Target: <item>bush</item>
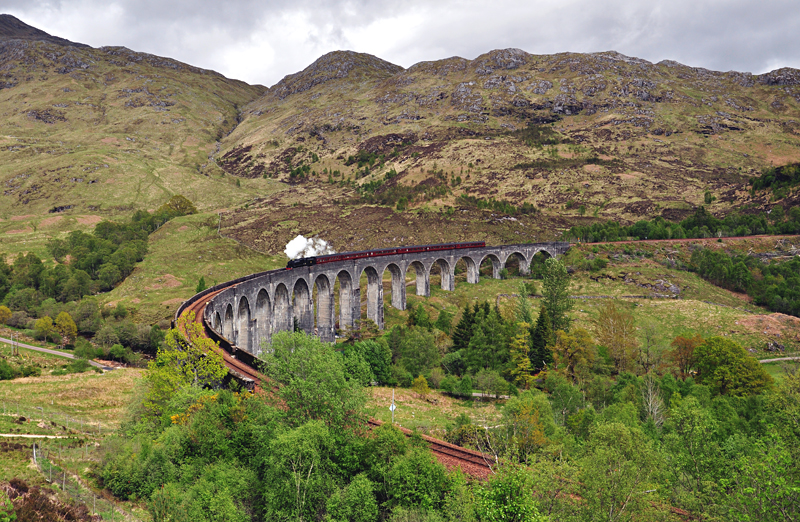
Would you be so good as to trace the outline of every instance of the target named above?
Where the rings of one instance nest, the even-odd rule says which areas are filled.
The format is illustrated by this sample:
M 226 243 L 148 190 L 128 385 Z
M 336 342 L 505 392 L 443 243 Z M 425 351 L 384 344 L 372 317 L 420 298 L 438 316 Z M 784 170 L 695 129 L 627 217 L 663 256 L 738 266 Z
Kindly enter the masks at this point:
M 0 380 L 9 380 L 13 379 L 18 376 L 17 370 L 4 360 L 0 358 Z
M 434 368 L 430 373 L 428 381 L 430 385 L 433 389 L 439 389 L 442 382 L 445 377 L 444 372 L 439 368 Z
M 26 328 L 28 323 L 32 319 L 23 311 L 15 311 L 7 321 L 7 325 L 17 328 Z
M 411 388 L 413 381 L 413 375 L 409 372 L 403 367 L 398 365 L 393 365 L 391 369 L 392 378 L 400 387 L 407 388 Z
M 114 360 L 122 362 L 127 360 L 130 350 L 126 348 L 120 344 L 114 344 L 109 351 L 109 356 Z

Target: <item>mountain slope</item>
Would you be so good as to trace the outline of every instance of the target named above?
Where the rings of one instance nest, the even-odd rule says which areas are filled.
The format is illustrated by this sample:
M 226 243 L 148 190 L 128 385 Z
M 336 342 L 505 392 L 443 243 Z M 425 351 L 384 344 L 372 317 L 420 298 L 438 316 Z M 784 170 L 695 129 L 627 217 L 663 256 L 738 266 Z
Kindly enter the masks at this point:
M 208 158 L 216 152 L 216 142 L 238 124 L 239 108 L 267 91 L 264 87 L 250 85 L 170 59 L 136 52 L 120 47 L 93 48 L 64 42 L 23 27 L 0 39 L 0 181 L 4 193 L 0 201 L 0 217 L 7 219 L 14 215 L 45 215 L 50 211 L 109 214 L 159 206 L 175 193 L 182 193 L 205 208 L 239 202 L 243 196 L 236 185 L 219 177 L 220 172 Z
M 500 199 L 518 206 L 529 202 L 541 210 L 538 220 L 554 223 L 564 216 L 573 221 L 611 217 L 628 221 L 659 215 L 676 220 L 704 203 L 706 191 L 715 199 L 711 211 L 721 215 L 754 202 L 747 192 L 748 179 L 769 166 L 800 160 L 800 70 L 783 69 L 760 75 L 736 72 L 717 72 L 666 61 L 656 64 L 615 53 L 533 55 L 517 49 L 492 51 L 469 61 L 458 57 L 416 64 L 406 70 L 375 69 L 378 58 L 359 55 L 360 63 L 351 60 L 355 53 L 333 53 L 320 59 L 329 70 L 348 72 L 325 77 L 324 83 L 306 71 L 288 77 L 245 108 L 243 123 L 223 142 L 223 169 L 242 178 L 268 176 L 297 183 L 325 182 L 329 171 L 342 173 L 331 181 L 351 180 L 362 186 L 379 184 L 393 168 L 398 174 L 373 191 L 379 195 L 404 186 L 415 193 L 411 207 L 460 205 L 459 195 Z M 368 170 L 347 160 L 361 151 L 362 157 L 384 155 L 385 166 Z M 290 177 L 303 164 L 312 168 L 302 177 Z M 455 187 L 451 181 L 457 176 L 463 181 Z M 383 197 L 392 205 L 398 198 Z
M 43 31 L 28 25 L 11 15 L 5 14 L 0 14 L 0 39 L 18 39 L 27 40 L 44 41 L 61 45 L 79 47 L 88 47 L 87 45 L 73 42 L 65 39 L 53 36 Z

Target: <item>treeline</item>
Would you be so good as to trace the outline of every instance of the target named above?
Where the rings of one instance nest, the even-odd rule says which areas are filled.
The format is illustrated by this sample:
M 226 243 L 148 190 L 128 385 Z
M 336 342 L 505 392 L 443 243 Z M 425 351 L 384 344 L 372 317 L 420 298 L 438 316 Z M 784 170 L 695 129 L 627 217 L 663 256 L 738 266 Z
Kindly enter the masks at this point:
M 630 226 L 624 226 L 614 220 L 585 226 L 574 226 L 563 235 L 566 240 L 586 242 L 597 242 L 651 239 L 678 239 L 746 236 L 764 234 L 800 234 L 800 207 L 792 207 L 788 213 L 779 205 L 775 205 L 769 213 L 751 214 L 732 213 L 722 219 L 717 218 L 711 214 L 702 206 L 697 209 L 694 214 L 677 223 L 668 221 L 661 217 L 640 221 Z
M 753 298 L 755 304 L 766 307 L 771 311 L 800 317 L 800 258 L 795 257 L 789 261 L 766 263 L 757 258 L 746 255 L 731 256 L 725 253 L 705 248 L 694 251 L 691 257 L 692 266 L 700 276 L 716 285 L 738 292 L 745 292 Z
M 194 206 L 184 196 L 175 196 L 154 213 L 139 210 L 125 224 L 106 221 L 97 224 L 93 232 L 89 234 L 79 231 L 72 232 L 64 239 L 53 239 L 46 246 L 55 263 L 41 259 L 33 253 L 18 256 L 11 265 L 4 262 L 0 263 L 0 299 L 14 310 L 30 310 L 46 299 L 54 299 L 62 303 L 79 300 L 84 296 L 111 289 L 131 273 L 135 264 L 143 259 L 147 251 L 147 236 L 171 218 L 196 212 Z
M 480 199 L 474 196 L 470 196 L 466 194 L 459 195 L 458 202 L 462 205 L 475 208 L 492 210 L 510 215 L 527 214 L 536 214 L 537 208 L 531 203 L 527 202 L 523 202 L 521 206 L 516 206 L 507 201 L 490 198 L 487 200 Z
M 800 163 L 795 163 L 778 167 L 770 167 L 759 176 L 750 179 L 750 183 L 754 191 L 760 190 L 771 189 L 775 192 L 800 184 Z

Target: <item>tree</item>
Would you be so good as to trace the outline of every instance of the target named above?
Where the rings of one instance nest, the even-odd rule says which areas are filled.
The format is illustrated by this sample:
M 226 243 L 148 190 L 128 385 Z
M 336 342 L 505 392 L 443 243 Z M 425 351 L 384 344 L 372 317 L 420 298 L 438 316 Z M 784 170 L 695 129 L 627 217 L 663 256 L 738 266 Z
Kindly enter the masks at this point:
M 550 258 L 545 261 L 543 279 L 543 302 L 550 316 L 553 330 L 556 331 L 561 330 L 568 331 L 571 321 L 569 314 L 574 305 L 569 296 L 568 290 L 570 282 L 570 277 L 562 261 L 555 258 Z
M 658 334 L 658 328 L 656 323 L 652 321 L 647 321 L 641 326 L 642 337 L 642 341 L 637 352 L 636 360 L 643 374 L 647 374 L 662 361 L 662 348 Z
M 628 427 L 621 423 L 600 423 L 592 432 L 582 464 L 582 471 L 580 477 L 582 496 L 586 502 L 585 507 L 587 516 L 603 513 L 602 520 L 610 521 L 635 520 L 652 520 L 654 507 L 651 503 L 656 488 L 650 487 L 652 478 L 659 469 L 660 465 L 657 452 L 652 449 L 652 444 L 639 429 Z
M 551 347 L 553 343 L 553 333 L 551 321 L 546 306 L 542 306 L 536 324 L 530 336 L 530 358 L 532 367 L 536 370 L 541 370 L 553 363 L 553 357 Z
M 695 366 L 695 351 L 698 346 L 702 344 L 704 340 L 698 333 L 691 337 L 681 336 L 677 336 L 670 345 L 674 348 L 667 354 L 668 359 L 675 365 L 678 371 L 678 376 L 685 381 L 688 376 L 690 371 Z
M 199 293 L 203 291 L 207 288 L 204 276 L 201 276 L 196 287 L 196 293 Z
M 499 473 L 492 476 L 488 483 L 480 485 L 477 490 L 477 500 L 476 511 L 481 521 L 535 522 L 547 520 L 547 518 L 540 515 L 535 502 L 531 493 L 532 472 L 524 468 L 511 465 L 507 465 L 502 467 Z
M 745 349 L 733 341 L 720 337 L 710 337 L 695 349 L 696 365 L 698 371 L 697 382 L 710 386 L 714 392 L 725 395 L 742 396 L 758 394 L 772 384 L 772 379 L 755 358 L 749 355 Z
M 615 299 L 607 301 L 600 309 L 598 319 L 594 322 L 596 338 L 599 345 L 604 346 L 609 349 L 609 354 L 614 361 L 615 367 L 618 373 L 629 369 L 634 359 L 638 343 L 636 336 L 633 314 L 624 308 Z
M 441 358 L 435 343 L 435 337 L 430 331 L 422 327 L 411 327 L 406 330 L 405 335 L 400 342 L 400 363 L 413 375 L 418 375 L 427 370 L 438 365 Z
M 505 438 L 509 447 L 509 454 L 514 456 L 518 461 L 528 464 L 530 456 L 543 447 L 548 443 L 548 437 L 554 435 L 557 429 L 551 405 L 545 394 L 537 390 L 522 391 L 519 396 L 510 398 L 503 410 L 503 426 L 506 431 Z
M 502 318 L 496 309 L 482 310 L 476 314 L 472 337 L 467 348 L 463 354 L 470 372 L 476 372 L 482 369 L 502 369 L 508 360 L 508 339 L 505 325 Z
M 289 412 L 291 421 L 298 425 L 311 420 L 322 420 L 330 429 L 342 429 L 359 425 L 364 420 L 363 409 L 366 399 L 362 386 L 354 380 L 347 380 L 342 357 L 334 351 L 332 346 L 302 332 L 278 332 L 273 337 L 268 354 L 264 357 L 263 370 L 267 376 L 282 385 L 276 393 Z
M 380 341 L 370 340 L 357 342 L 352 345 L 345 346 L 344 350 L 345 356 L 351 351 L 357 352 L 369 366 L 375 379 L 380 383 L 388 383 L 391 379 L 391 370 L 392 356 L 391 351 L 385 341 L 382 338 Z
M 94 341 L 100 344 L 105 348 L 109 347 L 120 342 L 119 336 L 115 330 L 110 324 L 106 324 L 98 331 L 94 338 Z
M 378 519 L 379 510 L 374 491 L 376 485 L 363 473 L 356 476 L 345 488 L 337 490 L 327 501 L 327 510 L 329 518 L 325 522 L 373 522 Z
M 181 195 L 175 195 L 170 198 L 170 200 L 159 208 L 157 213 L 169 214 L 175 216 L 182 216 L 198 213 L 197 209 L 189 199 Z
M 434 327 L 443 332 L 447 334 L 448 336 L 452 334 L 452 322 L 453 314 L 445 310 L 441 310 L 434 325 Z
M 55 327 L 62 338 L 62 345 L 69 344 L 77 335 L 77 327 L 70 314 L 65 311 L 61 311 L 58 315 L 55 322 Z
M 115 284 L 122 280 L 123 276 L 119 268 L 114 263 L 105 263 L 100 268 L 98 272 L 98 278 L 104 285 L 105 290 L 113 288 Z
M 429 315 L 420 302 L 416 307 L 412 306 L 410 307 L 407 321 L 407 327 L 416 326 L 430 329 L 432 325 Z
M 420 375 L 412 382 L 412 389 L 420 398 L 425 399 L 431 391 L 428 385 L 427 381 L 424 376 Z
M 310 421 L 295 428 L 279 434 L 270 444 L 270 448 L 264 468 L 265 472 L 264 482 L 272 486 L 263 489 L 265 520 L 294 520 L 298 521 L 315 520 L 319 509 L 334 492 L 335 483 L 329 471 L 330 464 L 327 456 L 335 453 L 335 440 L 327 426 L 321 421 Z
M 521 333 L 514 337 L 511 342 L 509 352 L 510 352 L 511 366 L 510 372 L 518 386 L 525 389 L 530 389 L 534 381 L 532 374 L 532 366 L 529 354 L 529 324 L 523 322 L 518 324 Z
M 12 313 L 10 309 L 6 306 L 2 305 L 0 305 L 0 324 L 7 324 L 12 315 Z
M 149 363 L 145 377 L 148 387 L 144 401 L 144 407 L 153 417 L 160 417 L 164 407 L 179 389 L 190 386 L 199 387 L 211 386 L 220 382 L 225 376 L 227 372 L 218 344 L 205 336 L 201 325 L 195 321 L 194 311 L 178 319 L 176 327 L 168 331 L 155 359 Z
M 475 317 L 475 314 L 468 303 L 464 308 L 460 321 L 456 326 L 453 335 L 453 351 L 457 351 L 467 347 L 472 336 Z
M 589 366 L 594 361 L 595 357 L 594 341 L 588 331 L 582 328 L 577 328 L 569 333 L 562 331 L 557 332 L 557 341 L 553 348 L 553 350 L 558 367 L 563 368 L 567 376 L 574 380 L 576 379 L 576 369 L 580 366 Z
M 515 311 L 516 315 L 516 323 L 526 323 L 529 325 L 533 324 L 533 317 L 529 298 L 528 300 L 529 290 L 528 286 L 525 282 L 521 282 L 519 288 L 520 297 L 517 301 L 517 306 Z
M 35 322 L 35 329 L 38 335 L 42 336 L 46 343 L 48 338 L 51 334 L 55 334 L 56 330 L 52 318 L 48 316 L 44 316 Z

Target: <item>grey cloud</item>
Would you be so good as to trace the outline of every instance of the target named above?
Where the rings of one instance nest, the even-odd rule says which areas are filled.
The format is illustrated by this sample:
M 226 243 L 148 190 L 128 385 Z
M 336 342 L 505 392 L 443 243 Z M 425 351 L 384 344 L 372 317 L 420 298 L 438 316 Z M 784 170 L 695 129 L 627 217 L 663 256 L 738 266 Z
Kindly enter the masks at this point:
M 284 76 L 302 69 L 325 52 L 343 48 L 370 53 L 407 67 L 419 61 L 440 59 L 455 55 L 471 58 L 495 48 L 516 47 L 538 55 L 565 51 L 586 52 L 613 50 L 652 61 L 671 59 L 690 65 L 719 70 L 741 70 L 759 73 L 782 66 L 800 67 L 795 39 L 800 29 L 800 12 L 791 1 L 754 2 L 749 0 L 717 2 L 683 0 L 644 2 L 633 0 L 592 1 L 588 0 L 542 0 L 527 3 L 518 0 L 425 2 L 421 0 L 386 1 L 336 0 L 322 3 L 309 0 L 231 0 L 224 2 L 177 0 L 118 0 L 110 4 L 102 0 L 4 0 L 3 10 L 55 35 L 96 46 L 115 45 L 171 57 L 253 83 L 273 84 Z M 383 24 L 377 32 L 372 24 Z

